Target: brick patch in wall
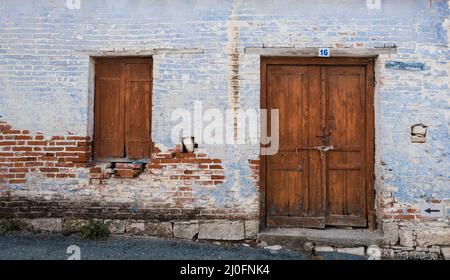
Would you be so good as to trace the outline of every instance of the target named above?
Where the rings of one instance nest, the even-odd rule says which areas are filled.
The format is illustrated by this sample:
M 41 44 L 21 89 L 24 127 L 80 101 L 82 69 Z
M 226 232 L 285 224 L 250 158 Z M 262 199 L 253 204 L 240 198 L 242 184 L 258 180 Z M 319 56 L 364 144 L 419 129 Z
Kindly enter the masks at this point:
M 0 126 L 0 182 L 6 185 L 25 184 L 27 173 L 39 173 L 49 178 L 76 178 L 77 168 L 90 168 L 90 179 L 93 184 L 102 184 L 111 177 L 120 178 L 135 178 L 147 169 L 161 180 L 184 182 L 187 188 L 193 183 L 201 185 L 219 185 L 226 181 L 220 159 L 209 158 L 205 153 L 183 153 L 179 147 L 163 152 L 157 149 L 146 168 L 141 163 L 123 163 L 97 164 L 91 161 L 91 151 L 92 145 L 90 137 L 69 135 L 70 136 L 52 136 L 48 139 L 41 133 L 32 134 L 27 130 L 15 130 L 7 122 L 1 121 Z
M 149 164 L 133 163 L 109 163 L 90 168 L 90 177 L 93 184 L 100 185 L 108 183 L 107 179 L 112 178 L 135 178 L 144 173 L 148 172 L 152 179 L 167 182 L 177 182 L 183 186 L 178 188 L 182 191 L 192 191 L 191 185 L 196 184 L 204 186 L 213 186 L 223 184 L 226 178 L 224 172 L 220 159 L 213 158 L 209 158 L 206 153 L 201 152 L 189 153 L 183 153 L 179 148 L 163 152 L 157 149 L 150 160 Z
M 225 182 L 225 178 L 220 159 L 210 158 L 209 159 L 205 153 L 183 153 L 179 151 L 170 151 L 166 152 L 156 153 L 148 167 L 153 174 L 167 175 L 165 178 L 169 180 L 193 182 L 203 185 L 218 185 Z
M 14 129 L 6 122 L 0 120 L 0 182 L 9 185 L 26 183 L 26 175 L 29 173 L 40 173 L 49 178 L 75 178 L 74 168 L 86 167 L 91 155 L 91 146 L 90 137 L 69 135 L 70 136 L 53 136 L 48 139 L 41 133 L 32 134 L 27 130 L 20 130 Z
M 260 179 L 260 161 L 259 159 L 255 159 L 251 160 L 250 158 L 249 163 L 249 164 L 251 172 L 251 178 L 259 187 Z

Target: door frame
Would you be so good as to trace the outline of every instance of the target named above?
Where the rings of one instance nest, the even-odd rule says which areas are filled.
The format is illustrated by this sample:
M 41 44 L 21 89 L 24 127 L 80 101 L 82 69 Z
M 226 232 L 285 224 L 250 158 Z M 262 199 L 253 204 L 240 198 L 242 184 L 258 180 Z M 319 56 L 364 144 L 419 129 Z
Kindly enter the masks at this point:
M 261 57 L 260 70 L 260 109 L 267 109 L 267 100 L 266 96 L 267 82 L 267 67 L 270 65 L 320 65 L 318 66 L 329 65 L 337 66 L 360 65 L 366 67 L 366 78 L 365 82 L 366 88 L 366 126 L 365 130 L 366 136 L 365 150 L 366 154 L 366 176 L 365 180 L 366 190 L 366 211 L 368 222 L 368 226 L 369 230 L 374 231 L 376 227 L 375 194 L 374 184 L 375 180 L 374 168 L 375 158 L 375 138 L 374 115 L 374 98 L 375 86 L 374 63 L 375 59 L 372 57 L 340 57 L 328 58 L 306 57 L 278 57 Z M 260 230 L 266 229 L 266 156 L 260 155 L 260 167 L 259 171 L 260 177 Z

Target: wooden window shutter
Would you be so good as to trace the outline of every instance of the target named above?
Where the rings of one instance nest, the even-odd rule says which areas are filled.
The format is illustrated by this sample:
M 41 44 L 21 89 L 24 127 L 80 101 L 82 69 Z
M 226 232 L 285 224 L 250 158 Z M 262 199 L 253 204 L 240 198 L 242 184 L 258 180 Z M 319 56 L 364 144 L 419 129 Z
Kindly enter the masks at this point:
M 151 151 L 151 93 L 152 89 L 151 64 L 149 60 L 145 59 L 137 59 L 126 61 L 126 79 L 125 124 L 125 144 L 127 157 L 131 159 L 149 158 Z
M 123 136 L 124 132 L 124 110 L 123 106 L 124 102 L 124 96 L 122 92 L 122 69 L 120 60 L 116 59 L 99 59 L 96 64 L 95 95 L 95 121 L 94 154 L 96 158 L 119 158 L 124 157 L 124 140 Z
M 149 158 L 151 154 L 151 106 L 152 78 L 152 66 L 151 59 L 137 58 L 105 58 L 97 60 L 96 69 L 95 104 L 94 154 L 96 159 L 108 160 L 121 159 L 142 159 Z

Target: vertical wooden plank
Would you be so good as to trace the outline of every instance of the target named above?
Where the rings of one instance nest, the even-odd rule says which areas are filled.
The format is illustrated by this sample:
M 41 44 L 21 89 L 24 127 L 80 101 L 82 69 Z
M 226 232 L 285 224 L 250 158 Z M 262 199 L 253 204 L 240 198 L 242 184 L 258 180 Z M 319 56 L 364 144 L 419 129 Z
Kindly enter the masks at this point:
M 121 137 L 121 133 L 122 119 L 120 118 L 121 102 L 121 92 L 120 88 L 121 80 L 121 74 L 120 61 L 116 59 L 98 59 L 96 66 L 96 72 L 95 101 L 94 108 L 95 112 L 94 137 L 95 141 L 94 144 L 95 158 L 100 159 L 123 157 L 123 137 Z
M 330 123 L 328 119 L 328 108 L 329 100 L 327 92 L 327 67 L 320 65 L 320 82 L 321 80 L 320 89 L 320 106 L 319 106 L 322 111 L 320 115 L 321 136 L 326 137 L 321 139 L 320 143 L 326 145 L 330 145 L 330 140 L 331 128 L 329 127 Z M 329 180 L 328 175 L 327 169 L 328 153 L 324 155 L 318 154 L 318 157 L 320 165 L 320 170 L 321 188 L 323 195 L 321 200 L 322 204 L 322 211 L 326 217 L 328 213 L 328 209 L 327 200 L 328 192 L 327 188 Z
M 304 146 L 311 147 L 323 146 L 327 143 L 317 136 L 324 135 L 324 107 L 322 88 L 321 66 L 308 66 L 308 92 L 306 102 L 308 131 L 306 135 L 307 140 L 304 144 Z M 321 157 L 320 153 L 316 150 L 308 150 L 307 178 L 309 206 L 307 215 L 315 217 L 325 215 L 325 195 L 324 174 L 325 168 L 324 164 L 325 162 Z
M 120 87 L 120 101 L 121 105 L 119 113 L 120 123 L 120 136 L 123 142 L 121 147 L 120 147 L 122 151 L 122 157 L 126 158 L 127 157 L 126 142 L 127 137 L 126 132 L 126 120 L 125 116 L 126 112 L 126 89 L 127 85 L 126 80 L 127 78 L 126 59 L 120 59 L 121 82 Z
M 136 60 L 128 60 L 125 65 L 125 82 L 126 86 L 125 109 L 125 136 L 126 154 L 129 159 L 144 159 L 150 157 L 151 149 L 151 65 L 148 60 Z

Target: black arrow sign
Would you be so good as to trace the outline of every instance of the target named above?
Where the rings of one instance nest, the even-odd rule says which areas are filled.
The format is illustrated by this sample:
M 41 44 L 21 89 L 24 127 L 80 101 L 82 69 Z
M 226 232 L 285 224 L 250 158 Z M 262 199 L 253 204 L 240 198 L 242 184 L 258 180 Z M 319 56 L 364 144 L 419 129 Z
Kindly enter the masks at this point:
M 427 212 L 427 213 L 430 214 L 433 212 L 440 212 L 440 210 L 437 210 L 429 208 L 424 211 Z

